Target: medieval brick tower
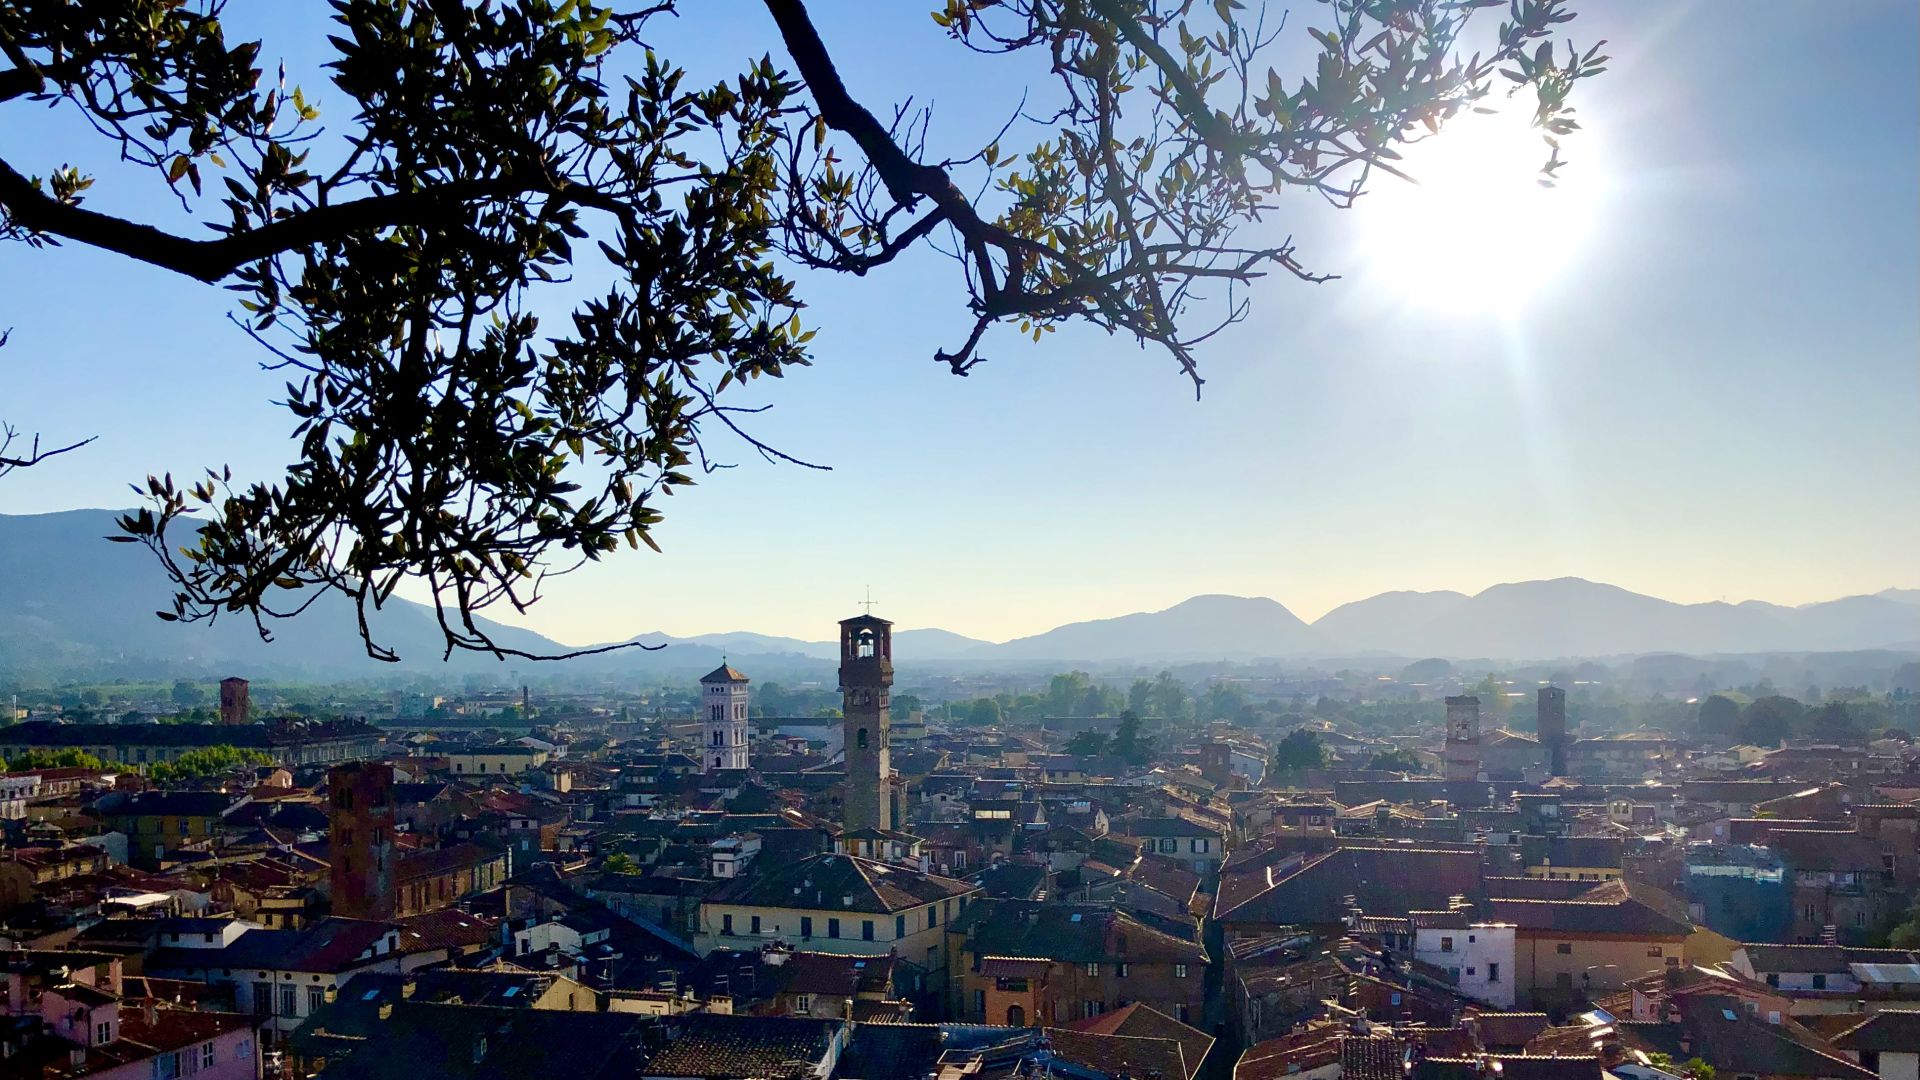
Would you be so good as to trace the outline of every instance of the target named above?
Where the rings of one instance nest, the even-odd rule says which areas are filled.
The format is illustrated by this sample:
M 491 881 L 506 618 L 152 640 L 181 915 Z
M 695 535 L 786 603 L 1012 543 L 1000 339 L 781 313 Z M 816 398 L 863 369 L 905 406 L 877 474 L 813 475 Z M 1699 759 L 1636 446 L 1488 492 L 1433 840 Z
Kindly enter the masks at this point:
M 1446 780 L 1451 781 L 1472 781 L 1478 778 L 1481 765 L 1479 698 L 1469 695 L 1446 697 L 1446 731 L 1443 755 Z
M 340 917 L 380 920 L 392 918 L 396 905 L 395 865 L 393 828 L 395 820 L 392 765 L 381 762 L 356 762 L 333 767 L 328 774 L 332 913 Z
M 749 766 L 748 730 L 748 677 L 725 663 L 701 679 L 701 705 L 703 728 L 702 756 L 707 771 L 726 769 L 746 770 Z
M 841 621 L 839 683 L 843 694 L 844 744 L 846 771 L 843 823 L 848 832 L 871 828 L 890 832 L 894 826 L 890 779 L 889 689 L 894 678 L 891 657 L 891 622 L 868 614 Z
M 1539 688 L 1537 695 L 1537 735 L 1548 756 L 1551 776 L 1566 776 L 1566 694 L 1564 689 L 1552 686 Z
M 250 722 L 249 682 L 240 677 L 229 677 L 220 681 L 219 723 L 230 726 L 243 725 Z

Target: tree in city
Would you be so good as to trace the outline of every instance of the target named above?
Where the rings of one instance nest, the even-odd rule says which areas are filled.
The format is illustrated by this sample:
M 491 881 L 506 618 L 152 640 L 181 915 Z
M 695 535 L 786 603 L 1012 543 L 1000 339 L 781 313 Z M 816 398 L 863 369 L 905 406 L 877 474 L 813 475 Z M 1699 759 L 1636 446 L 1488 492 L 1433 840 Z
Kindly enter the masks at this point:
M 273 765 L 275 761 L 271 756 L 258 750 L 239 748 L 226 744 L 212 746 L 183 752 L 170 762 L 160 762 L 147 767 L 147 777 L 161 783 L 195 783 L 215 779 L 240 770 Z
M 1316 732 L 1303 728 L 1298 728 L 1286 735 L 1275 747 L 1271 760 L 1271 771 L 1278 776 L 1292 776 L 1306 770 L 1324 768 L 1329 759 L 1329 754 Z
M 1372 770 L 1415 773 L 1422 771 L 1422 764 L 1417 754 L 1405 748 L 1396 748 L 1375 753 L 1367 762 L 1366 768 Z
M 1108 749 L 1109 737 L 1104 733 L 1090 728 L 1076 733 L 1070 738 L 1065 748 L 1065 752 L 1072 755 L 1084 757 L 1101 757 Z
M 1836 742 L 1846 744 L 1864 743 L 1868 737 L 1868 731 L 1846 702 L 1834 700 L 1826 702 L 1807 711 L 1800 726 L 1808 737 L 1824 742 Z
M 1106 749 L 1112 755 L 1133 764 L 1145 764 L 1153 760 L 1154 737 L 1142 735 L 1143 721 L 1141 717 L 1130 710 L 1122 713 L 1114 734 L 1107 744 Z
M 949 302 L 965 310 L 967 328 L 930 358 L 957 376 L 972 373 L 1010 339 L 1084 325 L 1149 347 L 1198 390 L 1201 343 L 1250 312 L 1250 286 L 1268 275 L 1322 281 L 1273 220 L 1290 194 L 1351 207 L 1380 174 L 1399 174 L 1400 149 L 1508 93 L 1540 129 L 1542 181 L 1561 168 L 1559 140 L 1577 128 L 1569 93 L 1607 60 L 1566 40 L 1568 0 L 1337 0 L 1314 13 L 1303 71 L 1276 69 L 1284 22 L 1237 0 L 937 0 L 933 20 L 989 81 L 1017 63 L 1041 73 L 996 133 L 968 146 L 936 146 L 925 108 L 862 98 L 802 0 L 762 0 L 761 24 L 785 55 L 746 60 L 732 76 L 696 84 L 666 53 L 674 18 L 707 13 L 671 0 L 335 0 L 325 126 L 314 94 L 271 74 L 276 43 L 229 39 L 221 0 L 25 1 L 0 5 L 0 107 L 58 109 L 116 161 L 102 176 L 11 144 L 0 159 L 0 241 L 93 247 L 232 294 L 237 328 L 285 379 L 293 459 L 279 476 L 155 475 L 139 486 L 147 504 L 121 518 L 122 539 L 149 546 L 174 587 L 168 620 L 248 617 L 261 635 L 331 593 L 353 603 L 367 654 L 394 661 L 371 618 L 405 581 L 430 598 L 445 647 L 524 656 L 477 620 L 493 604 L 524 610 L 550 576 L 628 547 L 656 546 L 664 498 L 726 463 L 719 441 L 784 462 L 728 390 L 792 373 L 815 359 L 800 284 L 822 276 L 865 276 L 926 255 L 951 259 Z M 159 188 L 202 224 L 184 228 L 112 212 L 138 184 Z M 39 443 L 22 436 L 0 458 L 0 471 L 40 461 Z
M 106 769 L 105 763 L 97 756 L 75 749 L 50 750 L 43 748 L 34 748 L 11 755 L 0 763 L 0 771 L 14 771 L 61 768 Z
M 1803 705 L 1795 699 L 1775 694 L 1757 698 L 1743 710 L 1739 730 L 1741 741 L 1758 746 L 1777 746 L 1785 739 L 1793 735 L 1806 711 Z
M 1741 711 L 1739 705 L 1731 699 L 1722 695 L 1714 694 L 1704 699 L 1700 704 L 1696 719 L 1696 728 L 1702 736 L 1720 738 L 1734 736 L 1740 727 Z
M 625 875 L 638 874 L 642 872 L 642 868 L 633 856 L 625 852 L 614 852 L 603 861 L 602 867 L 603 871 L 610 874 Z
M 1200 700 L 1198 710 L 1201 717 L 1210 721 L 1239 719 L 1248 704 L 1244 690 L 1235 683 L 1220 681 L 1210 683 Z
M 1002 721 L 1002 712 L 999 702 L 993 698 L 984 697 L 974 700 L 967 713 L 965 723 L 975 727 L 991 727 L 999 725 Z

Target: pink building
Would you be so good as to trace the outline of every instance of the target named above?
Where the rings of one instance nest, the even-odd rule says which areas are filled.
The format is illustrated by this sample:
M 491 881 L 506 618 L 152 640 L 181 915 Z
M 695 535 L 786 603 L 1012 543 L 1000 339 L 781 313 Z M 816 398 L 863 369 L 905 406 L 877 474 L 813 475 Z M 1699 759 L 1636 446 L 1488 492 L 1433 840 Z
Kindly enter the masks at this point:
M 150 999 L 122 999 L 120 961 L 101 954 L 18 950 L 6 957 L 8 1013 L 14 1017 L 39 1019 L 39 1025 L 11 1025 L 5 1029 L 5 1054 L 10 1066 L 48 1078 L 130 1080 L 260 1080 L 263 1070 L 255 1017 L 166 1006 Z

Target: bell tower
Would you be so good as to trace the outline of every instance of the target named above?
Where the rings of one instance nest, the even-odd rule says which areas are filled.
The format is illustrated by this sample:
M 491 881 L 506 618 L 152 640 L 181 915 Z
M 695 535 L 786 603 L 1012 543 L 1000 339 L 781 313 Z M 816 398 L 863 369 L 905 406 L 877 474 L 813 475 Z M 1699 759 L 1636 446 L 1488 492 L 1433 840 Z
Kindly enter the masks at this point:
M 749 767 L 748 725 L 749 713 L 748 677 L 725 663 L 701 679 L 701 708 L 703 724 L 702 758 L 706 771 L 744 769 Z
M 889 694 L 893 678 L 891 658 L 891 622 L 868 614 L 840 621 L 839 683 L 843 694 L 844 748 L 847 781 L 843 807 L 844 826 L 849 832 L 868 828 L 890 831 L 894 828 L 891 788 Z

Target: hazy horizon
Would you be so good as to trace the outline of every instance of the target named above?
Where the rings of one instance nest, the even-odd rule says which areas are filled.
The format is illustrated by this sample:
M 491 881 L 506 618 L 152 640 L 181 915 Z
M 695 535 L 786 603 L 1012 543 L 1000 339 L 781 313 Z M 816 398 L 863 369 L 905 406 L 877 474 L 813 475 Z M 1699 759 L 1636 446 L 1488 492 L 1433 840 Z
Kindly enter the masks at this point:
M 1581 7 L 1577 40 L 1610 39 L 1611 71 L 1581 88 L 1582 133 L 1567 142 L 1566 204 L 1581 207 L 1578 244 L 1552 221 L 1488 220 L 1489 233 L 1538 237 L 1556 256 L 1493 307 L 1437 302 L 1446 273 L 1383 273 L 1368 252 L 1399 193 L 1341 216 L 1304 197 L 1275 227 L 1295 236 L 1308 266 L 1348 276 L 1322 287 L 1271 279 L 1255 287 L 1253 317 L 1201 350 L 1207 392 L 1199 404 L 1165 358 L 1081 329 L 1032 345 L 999 337 L 970 379 L 955 379 L 930 360 L 962 316 L 946 263 L 918 257 L 862 280 L 803 282 L 821 345 L 817 367 L 750 388 L 740 403 L 772 403 L 754 431 L 786 452 L 833 467 L 828 474 L 762 463 L 743 445 L 725 451 L 739 465 L 668 501 L 659 554 L 627 552 L 555 582 L 526 619 L 500 607 L 483 613 L 570 643 L 744 630 L 818 640 L 872 588 L 877 611 L 904 627 L 936 627 L 999 642 L 1076 621 L 1163 609 L 1199 593 L 1273 597 L 1308 622 L 1341 604 L 1391 590 L 1476 592 L 1506 582 L 1575 576 L 1682 603 L 1758 599 L 1790 606 L 1920 584 L 1920 363 L 1916 80 L 1920 8 L 1894 2 L 1831 6 Z M 0 513 L 30 513 L 125 504 L 129 481 L 231 462 L 238 480 L 275 476 L 289 456 L 281 376 L 256 370 L 257 349 L 222 319 L 232 296 L 81 245 L 38 251 L 0 247 L 12 343 L 0 353 L 0 417 L 56 441 L 99 435 L 99 442 L 0 482 Z M 961 147 L 998 123 L 1020 87 L 979 83 L 977 58 L 942 40 L 921 4 L 888 11 L 861 4 L 818 12 L 850 84 L 878 100 L 932 96 L 932 150 Z M 183 222 L 164 194 L 104 163 L 107 146 L 64 113 L 38 113 L 12 133 L 41 172 L 65 160 L 100 171 L 88 205 Z M 759 6 L 720 0 L 661 33 L 662 52 L 700 77 L 780 45 Z M 236 36 L 261 37 L 325 110 L 340 97 L 315 74 L 325 8 L 243 7 L 224 18 Z M 883 41 L 913 43 L 914 70 L 896 71 Z

